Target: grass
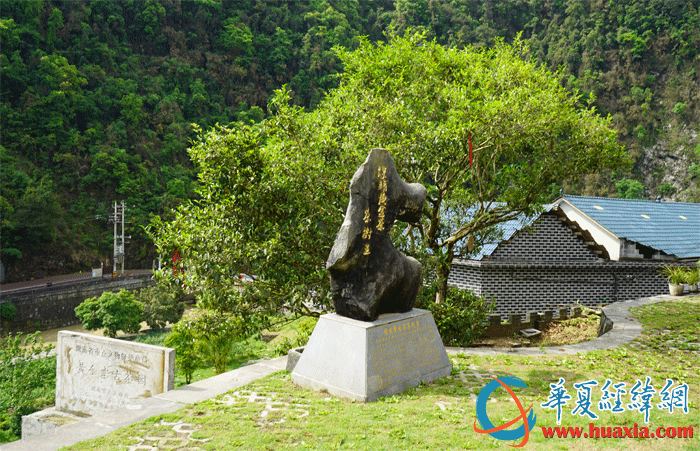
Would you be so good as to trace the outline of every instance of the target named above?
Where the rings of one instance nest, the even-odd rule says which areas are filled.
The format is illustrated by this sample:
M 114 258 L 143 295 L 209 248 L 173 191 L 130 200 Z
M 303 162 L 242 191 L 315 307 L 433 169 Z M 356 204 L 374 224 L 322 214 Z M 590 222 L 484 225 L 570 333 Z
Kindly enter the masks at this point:
M 700 303 L 684 300 L 643 306 L 633 312 L 645 326 L 645 332 L 632 343 L 617 348 L 569 356 L 473 356 L 461 355 L 452 357 L 454 367 L 452 376 L 373 403 L 357 403 L 301 388 L 291 383 L 289 373 L 282 371 L 256 381 L 236 391 L 119 430 L 105 437 L 83 442 L 66 449 L 73 450 L 158 449 L 248 450 L 309 449 L 415 450 L 508 449 L 508 443 L 474 431 L 476 396 L 492 376 L 517 376 L 527 384 L 527 388 L 513 388 L 524 407 L 532 406 L 538 418 L 525 449 L 569 450 L 619 449 L 624 450 L 700 450 L 700 374 L 700 356 L 694 344 L 700 336 Z M 672 414 L 654 407 L 647 425 L 642 413 L 629 408 L 618 414 L 599 410 L 597 406 L 605 380 L 626 383 L 625 389 L 629 391 L 637 380 L 644 380 L 648 375 L 655 390 L 660 391 L 667 379 L 672 379 L 675 387 L 685 382 L 689 387 L 688 415 L 676 409 Z M 660 426 L 695 426 L 693 438 L 638 439 L 630 438 L 591 439 L 545 438 L 541 428 L 556 426 L 556 412 L 540 406 L 550 394 L 550 385 L 561 379 L 572 398 L 563 409 L 561 425 L 565 427 L 583 427 L 586 432 L 591 422 L 596 426 L 647 427 L 653 432 Z M 499 388 L 491 395 L 487 409 L 490 420 L 498 425 L 518 416 L 518 411 L 507 393 Z M 577 396 L 574 384 L 592 380 L 600 383 L 593 391 L 591 411 L 601 416 L 596 420 L 572 414 Z M 656 392 L 652 401 L 654 406 L 661 401 Z M 630 402 L 629 395 L 624 395 L 625 406 Z
M 590 309 L 584 307 L 583 312 L 583 316 L 555 322 L 549 324 L 547 328 L 543 330 L 540 336 L 527 339 L 517 333 L 509 337 L 495 337 L 485 338 L 480 341 L 480 346 L 487 345 L 493 347 L 512 347 L 517 344 L 526 347 L 543 347 L 567 345 L 589 341 L 596 338 L 600 323 L 600 316 L 596 314 Z
M 553 323 L 544 331 L 542 339 L 536 342 L 536 346 L 556 346 L 579 343 L 596 339 L 601 317 L 597 315 L 589 315 L 575 318 L 571 318 L 565 321 Z

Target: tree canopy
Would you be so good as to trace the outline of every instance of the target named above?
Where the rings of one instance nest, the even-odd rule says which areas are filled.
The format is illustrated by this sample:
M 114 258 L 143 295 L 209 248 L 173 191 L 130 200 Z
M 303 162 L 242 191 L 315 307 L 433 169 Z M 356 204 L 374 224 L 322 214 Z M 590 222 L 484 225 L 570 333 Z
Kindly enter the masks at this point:
M 429 194 L 419 227 L 395 227 L 395 241 L 407 253 L 415 255 L 438 278 L 438 299 L 444 298 L 449 267 L 455 256 L 469 254 L 464 243 L 470 235 L 478 238 L 499 222 L 535 212 L 555 182 L 624 163 L 625 155 L 609 122 L 558 84 L 557 75 L 532 60 L 527 47 L 517 38 L 511 46 L 500 41 L 493 49 L 468 47 L 462 50 L 444 47 L 419 33 L 391 37 L 387 44 L 374 44 L 364 39 L 357 50 L 336 49 L 345 67 L 338 88 L 331 91 L 311 113 L 290 104 L 290 92 L 280 89 L 269 107 L 273 114 L 259 125 L 215 128 L 203 134 L 189 152 L 200 172 L 201 201 L 182 205 L 172 223 L 155 223 L 155 240 L 165 254 L 178 248 L 185 266 L 184 284 L 199 291 L 208 304 L 239 312 L 284 306 L 294 311 L 307 311 L 310 302 L 327 303 L 328 280 L 324 265 L 347 206 L 349 179 L 372 147 L 388 148 L 404 181 L 425 183 Z M 254 297 L 238 296 L 238 272 L 249 272 L 256 280 L 244 291 Z

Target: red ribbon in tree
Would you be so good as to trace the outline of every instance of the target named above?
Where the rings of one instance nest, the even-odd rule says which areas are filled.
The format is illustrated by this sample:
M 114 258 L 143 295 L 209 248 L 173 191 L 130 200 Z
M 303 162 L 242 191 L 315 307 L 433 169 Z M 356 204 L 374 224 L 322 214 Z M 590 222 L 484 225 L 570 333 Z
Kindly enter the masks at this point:
M 473 163 L 472 144 L 471 140 L 471 136 L 469 134 L 468 138 L 469 146 L 469 151 L 470 167 L 471 167 Z
M 176 250 L 173 256 L 173 265 L 174 275 L 176 275 L 178 274 L 178 270 L 176 266 L 176 263 L 181 261 L 179 253 Z

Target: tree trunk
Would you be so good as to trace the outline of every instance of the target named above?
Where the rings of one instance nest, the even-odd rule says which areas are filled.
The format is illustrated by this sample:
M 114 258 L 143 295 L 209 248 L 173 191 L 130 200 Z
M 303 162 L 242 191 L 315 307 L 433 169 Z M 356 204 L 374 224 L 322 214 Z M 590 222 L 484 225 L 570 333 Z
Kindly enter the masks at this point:
M 439 304 L 443 303 L 446 299 L 447 293 L 447 282 L 449 274 L 449 268 L 442 265 L 438 266 L 436 273 L 437 277 L 438 290 L 437 288 L 435 303 Z
M 453 247 L 451 243 L 446 250 L 445 260 L 439 263 L 436 269 L 437 283 L 438 288 L 437 290 L 435 302 L 439 304 L 444 302 L 446 300 L 448 287 L 448 279 L 451 269 L 451 265 L 454 258 Z

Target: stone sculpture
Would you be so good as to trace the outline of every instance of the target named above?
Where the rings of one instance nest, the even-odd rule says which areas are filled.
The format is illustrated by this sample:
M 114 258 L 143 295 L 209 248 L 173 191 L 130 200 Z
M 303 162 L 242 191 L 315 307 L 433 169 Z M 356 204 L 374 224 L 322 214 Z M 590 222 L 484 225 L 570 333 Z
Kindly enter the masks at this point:
M 336 312 L 340 315 L 363 321 L 374 321 L 380 314 L 409 312 L 412 308 L 422 283 L 422 265 L 414 258 L 405 256 L 394 247 L 390 239 L 389 232 L 396 219 L 407 222 L 417 222 L 421 217 L 427 193 L 425 187 L 418 183 L 407 184 L 401 179 L 387 150 L 376 148 L 371 150 L 366 160 L 355 173 L 350 184 L 350 199 L 344 221 L 339 231 L 326 265 L 331 275 L 331 292 Z

